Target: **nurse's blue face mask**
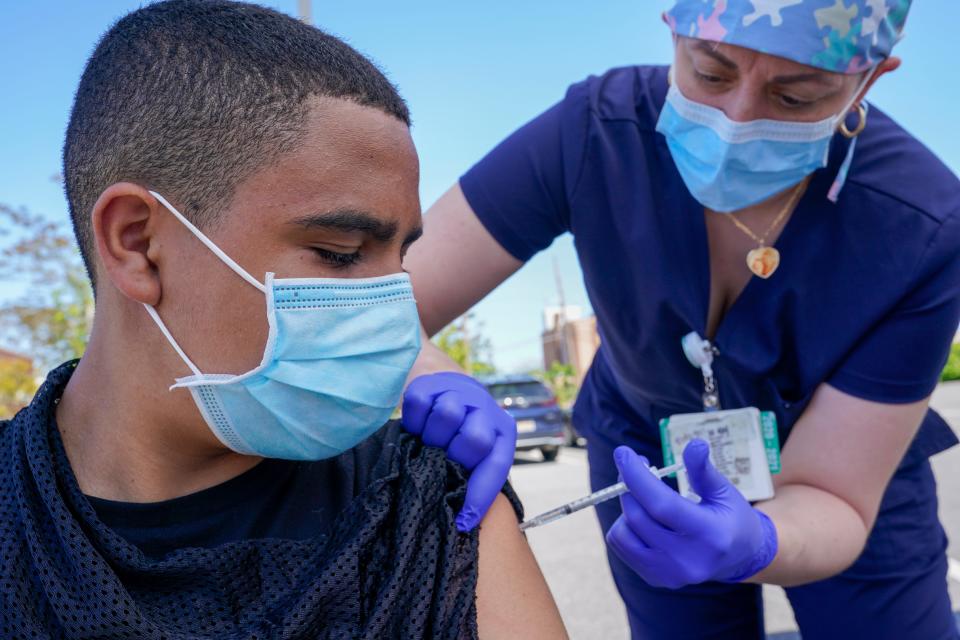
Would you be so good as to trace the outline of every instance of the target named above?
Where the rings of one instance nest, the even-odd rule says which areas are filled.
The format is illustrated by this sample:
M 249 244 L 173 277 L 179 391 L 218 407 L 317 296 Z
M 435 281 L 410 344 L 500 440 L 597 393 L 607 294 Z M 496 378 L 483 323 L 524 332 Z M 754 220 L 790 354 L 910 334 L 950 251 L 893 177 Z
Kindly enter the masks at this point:
M 655 130 L 665 136 L 671 155 L 684 182 L 695 199 L 711 210 L 726 213 L 739 210 L 763 201 L 797 184 L 812 172 L 827 165 L 831 140 L 841 121 L 846 115 L 872 74 L 867 72 L 862 83 L 847 106 L 838 114 L 817 122 L 795 122 L 764 119 L 745 122 L 736 122 L 727 117 L 722 110 L 690 100 L 682 94 L 676 83 L 672 82 Z
M 238 453 L 291 460 L 316 460 L 333 457 L 355 446 L 383 425 L 397 406 L 406 379 L 420 348 L 420 323 L 409 277 L 404 273 L 365 279 L 316 278 L 278 279 L 268 272 L 262 284 L 236 263 L 159 194 L 150 192 L 216 256 L 248 283 L 264 293 L 269 332 L 261 363 L 254 369 L 241 375 L 201 373 L 180 347 L 151 305 L 144 306 L 193 375 L 177 379 L 172 388 L 188 388 L 208 426 L 223 444 Z

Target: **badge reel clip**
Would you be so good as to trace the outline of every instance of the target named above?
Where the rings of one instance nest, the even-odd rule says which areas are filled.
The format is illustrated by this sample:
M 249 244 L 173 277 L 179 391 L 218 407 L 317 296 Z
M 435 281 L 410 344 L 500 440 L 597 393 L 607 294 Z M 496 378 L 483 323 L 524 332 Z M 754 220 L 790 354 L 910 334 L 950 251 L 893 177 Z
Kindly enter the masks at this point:
M 673 415 L 661 421 L 660 425 L 665 464 L 671 464 L 678 459 L 687 443 L 694 438 L 705 439 L 710 445 L 712 462 L 749 501 L 765 500 L 774 497 L 772 474 L 780 470 L 779 448 L 775 414 L 768 412 L 761 413 L 756 407 L 747 407 L 725 411 L 721 410 L 717 381 L 712 366 L 720 350 L 694 331 L 682 338 L 683 351 L 692 365 L 700 369 L 704 378 L 703 412 Z M 681 495 L 696 500 L 685 471 L 678 474 L 678 485 Z
M 683 337 L 681 342 L 684 353 L 690 363 L 701 370 L 704 381 L 704 391 L 702 395 L 703 408 L 706 413 L 720 410 L 720 402 L 716 379 L 712 368 L 712 364 L 715 356 L 719 355 L 718 349 L 708 340 L 703 338 L 696 332 L 691 332 Z

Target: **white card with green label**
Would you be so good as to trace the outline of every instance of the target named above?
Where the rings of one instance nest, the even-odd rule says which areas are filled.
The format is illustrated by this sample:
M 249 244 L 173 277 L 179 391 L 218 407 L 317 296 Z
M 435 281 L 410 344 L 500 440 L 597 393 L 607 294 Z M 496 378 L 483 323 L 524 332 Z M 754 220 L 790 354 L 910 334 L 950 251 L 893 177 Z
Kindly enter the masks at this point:
M 774 494 L 772 474 L 780 471 L 779 446 L 775 414 L 752 408 L 688 414 L 677 414 L 661 421 L 660 427 L 665 467 L 681 458 L 681 453 L 688 442 L 696 437 L 709 442 L 711 461 L 750 502 L 773 498 Z M 691 489 L 686 471 L 680 471 L 677 475 L 680 494 L 696 500 L 696 495 Z

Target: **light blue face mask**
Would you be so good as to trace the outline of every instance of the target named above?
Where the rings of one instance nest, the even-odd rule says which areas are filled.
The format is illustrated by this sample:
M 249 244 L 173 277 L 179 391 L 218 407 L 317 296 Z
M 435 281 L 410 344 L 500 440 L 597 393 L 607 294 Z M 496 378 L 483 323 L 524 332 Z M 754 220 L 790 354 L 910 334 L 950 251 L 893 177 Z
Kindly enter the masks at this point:
M 871 74 L 867 73 L 864 81 L 849 104 L 838 115 L 816 122 L 807 123 L 771 120 L 736 122 L 730 119 L 719 109 L 695 102 L 685 97 L 673 81 L 655 129 L 665 136 L 672 157 L 685 184 L 695 199 L 711 210 L 725 213 L 739 210 L 763 201 L 797 184 L 812 172 L 827 165 L 831 140 L 841 120 L 847 113 Z
M 151 305 L 145 308 L 194 375 L 177 379 L 172 388 L 188 388 L 206 423 L 223 444 L 238 453 L 291 460 L 316 460 L 333 457 L 355 446 L 383 425 L 397 406 L 408 374 L 420 350 L 420 323 L 409 277 L 404 273 L 368 279 L 274 279 L 274 273 L 267 273 L 263 285 L 237 264 L 159 194 L 150 192 L 226 265 L 265 295 L 269 332 L 262 360 L 257 368 L 240 375 L 202 373 L 180 347 Z

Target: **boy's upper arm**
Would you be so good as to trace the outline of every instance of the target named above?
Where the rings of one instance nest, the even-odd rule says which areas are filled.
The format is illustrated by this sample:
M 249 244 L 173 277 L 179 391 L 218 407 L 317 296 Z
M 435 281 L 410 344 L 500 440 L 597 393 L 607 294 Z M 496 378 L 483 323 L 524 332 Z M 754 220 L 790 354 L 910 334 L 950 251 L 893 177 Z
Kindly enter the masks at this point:
M 516 513 L 505 495 L 501 492 L 480 525 L 479 544 L 479 574 L 477 588 L 477 612 L 479 635 L 482 640 L 505 638 L 567 638 L 566 632 L 557 607 L 525 537 L 519 530 Z

